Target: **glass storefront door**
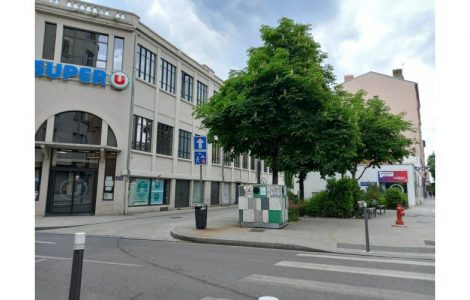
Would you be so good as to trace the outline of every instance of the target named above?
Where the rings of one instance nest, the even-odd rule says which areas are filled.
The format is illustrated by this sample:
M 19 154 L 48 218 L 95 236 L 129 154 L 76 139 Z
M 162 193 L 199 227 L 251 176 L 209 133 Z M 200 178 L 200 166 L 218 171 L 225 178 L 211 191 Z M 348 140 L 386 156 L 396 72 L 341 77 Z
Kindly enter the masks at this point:
M 96 193 L 97 172 L 93 171 L 54 171 L 52 174 L 52 179 L 53 185 L 52 190 L 50 212 L 52 214 L 67 214 L 94 213 L 94 208 Z
M 49 183 L 48 204 L 46 210 L 48 214 L 93 214 L 95 210 L 98 167 L 99 153 L 74 151 L 72 152 L 55 152 L 53 156 Z

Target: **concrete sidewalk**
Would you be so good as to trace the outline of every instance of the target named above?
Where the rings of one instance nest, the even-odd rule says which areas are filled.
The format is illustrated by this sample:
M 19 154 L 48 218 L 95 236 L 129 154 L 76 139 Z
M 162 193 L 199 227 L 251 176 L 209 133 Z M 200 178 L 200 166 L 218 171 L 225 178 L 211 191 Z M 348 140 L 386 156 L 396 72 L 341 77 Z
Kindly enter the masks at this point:
M 295 250 L 302 251 L 316 251 L 407 258 L 434 259 L 435 251 L 434 245 L 435 235 L 434 200 L 428 198 L 423 205 L 407 209 L 404 220 L 406 227 L 394 227 L 396 216 L 395 211 L 390 211 L 369 220 L 369 228 L 371 252 L 365 252 L 365 232 L 363 219 L 312 218 L 306 217 L 297 222 L 290 222 L 288 226 L 283 229 L 273 229 L 241 228 L 238 223 L 238 207 L 234 205 L 227 207 L 209 207 L 208 214 L 207 228 L 203 230 L 195 229 L 194 210 L 188 209 L 121 216 L 77 216 L 55 217 L 36 217 L 36 230 L 43 229 L 49 232 L 73 234 L 78 231 L 84 231 L 89 235 L 158 240 L 183 240 L 201 243 L 232 245 Z

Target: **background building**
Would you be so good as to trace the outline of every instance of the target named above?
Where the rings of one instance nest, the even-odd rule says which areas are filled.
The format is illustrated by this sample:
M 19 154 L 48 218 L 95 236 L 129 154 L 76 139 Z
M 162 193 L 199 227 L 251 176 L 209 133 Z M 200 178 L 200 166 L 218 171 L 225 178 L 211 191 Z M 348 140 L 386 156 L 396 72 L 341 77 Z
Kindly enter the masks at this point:
M 194 165 L 193 136 L 206 134 L 200 127 L 200 122 L 192 117 L 193 107 L 208 100 L 217 91 L 222 82 L 209 67 L 198 63 L 140 22 L 138 16 L 129 12 L 79 1 L 57 0 L 36 0 L 35 37 L 36 76 L 35 89 L 36 102 L 35 111 L 36 140 L 35 147 L 36 215 L 87 213 L 85 214 L 117 214 L 165 210 L 189 206 L 200 201 L 199 167 Z M 208 144 L 208 160 L 203 169 L 203 201 L 212 205 L 236 203 L 239 183 L 256 182 L 256 159 L 246 154 L 232 162 L 225 160 L 222 149 Z M 273 179 L 270 170 L 261 162 L 261 180 L 269 183 Z
M 349 92 L 354 93 L 360 90 L 364 90 L 367 94 L 366 99 L 377 97 L 383 100 L 390 108 L 392 113 L 397 114 L 405 112 L 405 119 L 411 121 L 416 130 L 415 132 L 407 131 L 405 135 L 415 140 L 413 147 L 413 154 L 405 158 L 401 164 L 389 165 L 384 165 L 380 168 L 369 168 L 359 180 L 361 187 L 366 188 L 367 184 L 375 183 L 387 188 L 392 185 L 401 186 L 408 196 L 410 206 L 416 205 L 422 203 L 425 193 L 426 179 L 429 175 L 425 168 L 424 143 L 421 134 L 420 100 L 419 95 L 418 84 L 404 79 L 402 69 L 395 69 L 392 76 L 371 72 L 355 77 L 352 75 L 346 75 L 342 84 L 343 88 Z M 305 196 L 307 198 L 325 189 L 326 185 L 326 181 L 320 178 L 318 173 L 310 172 L 304 182 Z M 361 174 L 365 166 L 359 166 L 357 174 Z M 298 192 L 298 185 L 296 182 L 294 190 Z M 406 173 L 406 177 L 400 176 Z

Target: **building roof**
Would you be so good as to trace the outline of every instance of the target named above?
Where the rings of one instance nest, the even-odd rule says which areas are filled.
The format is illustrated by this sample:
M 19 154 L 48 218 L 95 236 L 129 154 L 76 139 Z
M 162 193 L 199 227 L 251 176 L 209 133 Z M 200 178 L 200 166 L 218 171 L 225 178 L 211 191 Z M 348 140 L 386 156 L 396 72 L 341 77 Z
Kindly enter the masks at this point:
M 356 79 L 367 75 L 372 74 L 378 75 L 393 79 L 408 82 L 413 84 L 417 84 L 417 83 L 412 81 L 403 79 L 388 75 L 380 73 L 374 71 L 370 71 L 368 72 L 363 74 L 356 77 L 354 77 L 350 80 L 348 82 L 351 81 L 352 81 Z M 346 81 L 339 84 L 342 85 L 346 83 L 347 83 Z

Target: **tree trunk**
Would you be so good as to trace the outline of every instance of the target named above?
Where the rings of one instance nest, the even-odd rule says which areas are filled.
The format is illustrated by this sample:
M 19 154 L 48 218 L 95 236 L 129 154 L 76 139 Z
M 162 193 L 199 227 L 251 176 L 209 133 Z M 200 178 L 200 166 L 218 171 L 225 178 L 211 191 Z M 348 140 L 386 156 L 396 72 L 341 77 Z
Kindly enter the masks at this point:
M 299 175 L 299 196 L 300 200 L 304 201 L 304 183 L 307 174 L 304 172 L 300 172 Z
M 278 183 L 278 170 L 277 161 L 274 161 L 274 159 L 271 166 L 272 168 L 272 183 L 273 185 L 277 185 Z

